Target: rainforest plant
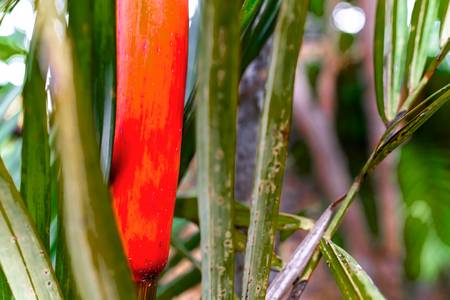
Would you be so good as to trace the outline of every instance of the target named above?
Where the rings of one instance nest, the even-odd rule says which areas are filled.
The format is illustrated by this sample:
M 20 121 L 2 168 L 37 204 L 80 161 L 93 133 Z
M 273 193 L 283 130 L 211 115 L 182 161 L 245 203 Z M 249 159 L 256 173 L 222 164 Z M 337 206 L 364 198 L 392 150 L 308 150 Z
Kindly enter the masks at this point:
M 129 1 L 117 1 L 117 102 L 114 145 L 110 180 L 114 202 L 114 207 L 122 241 L 135 281 L 148 285 L 154 284 L 155 279 L 165 266 L 169 252 L 169 244 L 178 179 L 187 59 L 188 33 L 188 1 L 158 1 L 150 0 L 141 2 Z
M 9 129 L 8 138 L 21 148 L 20 165 L 0 162 L 0 299 L 171 299 L 201 282 L 201 299 L 299 299 L 320 260 L 324 259 L 345 299 L 384 299 L 383 295 L 354 258 L 333 238 L 368 175 L 392 152 L 410 139 L 417 130 L 450 99 L 450 85 L 447 81 L 436 89 L 428 90 L 441 63 L 445 60 L 450 49 L 449 32 L 450 15 L 448 1 L 417 0 L 408 23 L 406 1 L 376 1 L 372 63 L 377 109 L 385 131 L 345 195 L 331 203 L 315 221 L 302 215 L 279 212 L 289 147 L 294 91 L 299 79 L 300 51 L 308 18 L 318 1 L 296 0 L 202 0 L 189 28 L 188 0 L 68 0 L 57 6 L 53 0 L 35 1 L 36 20 L 29 48 L 15 38 L 0 39 L 0 60 L 26 53 L 26 72 L 22 91 L 23 123 L 18 130 Z M 251 202 L 245 205 L 235 195 L 238 138 L 239 84 L 248 67 L 268 42 L 271 46 L 257 145 Z M 282 260 L 275 245 L 302 230 L 304 236 L 289 259 Z M 20 90 L 5 86 L 0 89 L 1 113 L 17 98 Z M 432 32 L 438 32 L 439 52 L 427 59 Z M 22 0 L 0 1 L 3 19 Z M 180 274 L 178 268 L 184 259 L 191 266 Z M 191 178 L 192 189 L 182 187 L 181 180 Z M 188 63 L 188 49 L 195 49 L 199 47 Z M 237 255 L 244 257 L 240 273 Z

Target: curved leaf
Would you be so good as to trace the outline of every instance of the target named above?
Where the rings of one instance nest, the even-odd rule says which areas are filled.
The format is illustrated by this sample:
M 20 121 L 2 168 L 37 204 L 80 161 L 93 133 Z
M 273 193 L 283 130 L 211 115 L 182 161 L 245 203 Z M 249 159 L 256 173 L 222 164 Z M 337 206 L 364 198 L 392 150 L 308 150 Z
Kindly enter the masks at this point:
M 417 0 L 414 7 L 410 27 L 410 34 L 408 44 L 406 65 L 407 69 L 406 75 L 407 85 L 409 93 L 412 93 L 419 83 L 422 77 L 425 67 L 430 43 L 430 39 L 433 31 L 434 24 L 437 19 L 437 15 L 439 3 L 439 0 Z
M 379 299 L 385 299 L 373 282 L 370 278 L 357 262 L 344 250 L 329 240 L 323 239 L 320 245 L 320 250 L 324 257 L 326 262 L 335 278 L 342 295 L 346 299 L 356 299 L 360 300 Z
M 379 114 L 382 120 L 386 123 L 387 121 L 384 102 L 384 71 L 384 46 L 385 26 L 385 22 L 386 0 L 378 0 L 377 2 L 375 22 L 375 27 L 373 47 L 374 47 L 373 52 L 374 75 L 375 85 L 376 101 Z
M 18 299 L 62 299 L 60 291 L 47 254 L 27 214 L 23 203 L 17 190 L 2 161 L 0 161 L 0 263 L 7 279 L 14 297 Z

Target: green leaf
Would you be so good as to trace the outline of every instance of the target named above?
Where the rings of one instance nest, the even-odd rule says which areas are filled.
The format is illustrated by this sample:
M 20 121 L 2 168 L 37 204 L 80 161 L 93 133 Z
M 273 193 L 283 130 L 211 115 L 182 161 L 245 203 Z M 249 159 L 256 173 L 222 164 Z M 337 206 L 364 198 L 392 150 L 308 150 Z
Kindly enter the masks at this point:
M 31 44 L 27 59 L 25 81 L 23 89 L 23 129 L 21 183 L 20 191 L 31 217 L 35 224 L 40 237 L 47 249 L 49 248 L 49 237 L 51 210 L 49 194 L 50 186 L 50 154 L 47 113 L 47 95 L 45 87 L 45 78 L 46 72 L 42 73 L 41 72 L 38 60 L 41 34 L 41 27 L 36 27 L 32 37 Z M 42 18 L 41 14 L 38 14 L 37 18 Z
M 62 299 L 60 291 L 47 254 L 27 214 L 22 200 L 17 190 L 2 161 L 0 161 L 0 264 L 5 274 L 13 294 L 16 299 Z
M 0 87 L 0 116 L 3 117 L 5 113 L 11 104 L 20 94 L 21 88 L 10 83 Z
M 187 240 L 183 241 L 183 245 L 186 250 L 191 251 L 199 246 L 200 242 L 200 232 L 196 232 L 196 233 L 189 237 Z M 162 278 L 171 268 L 175 266 L 184 258 L 183 254 L 177 251 L 174 255 L 171 256 L 168 262 L 164 271 L 162 272 L 161 277 Z M 173 239 L 173 234 L 172 237 Z
M 440 252 L 436 248 L 433 237 L 435 235 L 439 242 L 446 245 L 447 253 L 450 242 L 450 190 L 447 185 L 450 178 L 450 158 L 448 149 L 440 149 L 435 141 L 430 140 L 425 146 L 421 143 L 412 142 L 402 150 L 399 168 L 399 181 L 402 192 L 402 198 L 405 204 L 406 219 L 403 232 L 405 243 L 405 260 L 404 264 L 407 275 L 411 278 L 437 277 L 439 273 L 448 267 L 448 263 L 441 263 L 431 272 L 426 270 L 431 266 L 426 266 L 423 258 L 429 248 L 435 249 L 436 255 Z
M 411 106 L 417 102 L 419 96 L 429 81 L 433 76 L 439 66 L 445 58 L 450 50 L 450 39 L 447 39 L 446 43 L 443 46 L 440 52 L 430 64 L 427 69 L 421 80 L 418 84 L 414 91 L 408 96 L 404 102 L 400 111 L 401 112 L 407 111 Z
M 8 119 L 2 122 L 0 128 L 0 142 L 2 142 L 8 139 L 10 136 L 12 132 L 17 126 L 20 115 L 20 112 L 18 112 L 16 113 Z
M 112 156 L 114 135 L 116 104 L 116 19 L 115 0 L 102 0 L 100 1 L 87 1 L 92 3 L 93 7 L 92 40 L 93 46 L 92 59 L 93 73 L 93 94 L 94 118 L 101 150 L 101 163 L 105 178 L 109 177 Z
M 391 125 L 386 132 L 380 144 L 374 152 L 370 161 L 366 164 L 364 173 L 368 172 L 377 166 L 385 157 L 411 137 L 415 131 L 419 128 L 450 99 L 450 84 L 447 85 L 427 98 L 424 102 L 407 113 Z M 395 132 L 391 132 L 403 121 L 406 121 L 406 124 Z
M 440 33 L 440 37 L 441 45 L 444 45 L 450 38 L 450 1 L 448 0 L 443 0 L 441 2 L 439 14 L 440 26 L 441 24 Z
M 81 296 L 85 299 L 133 299 L 136 294 L 116 227 L 110 196 L 101 171 L 99 150 L 95 134 L 94 120 L 92 110 L 92 86 L 87 84 L 84 72 L 90 67 L 83 64 L 89 63 L 83 44 L 85 31 L 90 29 L 84 27 L 85 17 L 89 17 L 90 1 L 76 1 L 77 5 L 70 10 L 70 27 L 72 41 L 57 34 L 54 24 L 60 21 L 52 0 L 40 0 L 40 8 L 45 13 L 42 46 L 49 63 L 54 80 L 50 85 L 53 99 L 55 99 L 55 120 L 58 154 L 61 159 L 62 175 L 64 179 L 64 192 L 63 223 L 74 277 Z M 79 46 L 71 49 L 71 42 L 75 43 Z M 73 38 L 79 36 L 79 40 Z
M 259 10 L 258 15 L 254 17 L 254 21 L 251 27 L 242 32 L 241 39 L 242 44 L 241 67 L 241 74 L 243 74 L 245 70 L 252 60 L 257 56 L 269 37 L 270 37 L 274 29 L 282 1 L 278 0 L 268 0 L 263 2 L 263 3 Z
M 401 99 L 401 94 L 405 68 L 405 58 L 407 38 L 408 35 L 407 30 L 407 0 L 398 0 L 393 1 L 391 18 L 388 22 L 392 24 L 391 29 L 391 48 L 388 57 L 388 63 L 387 70 L 388 74 L 387 91 L 388 89 L 386 108 L 387 119 L 390 121 L 396 117 Z
M 157 295 L 157 299 L 162 300 L 168 300 L 172 299 L 188 289 L 198 284 L 201 280 L 201 274 L 199 270 L 193 267 L 192 269 L 182 274 L 167 284 L 163 285 L 158 288 Z
M 12 35 L 6 36 L 0 36 L 0 60 L 6 61 L 11 57 L 15 55 L 26 55 L 25 43 L 26 37 L 24 33 L 19 31 L 15 31 Z
M 242 30 L 242 34 L 245 35 L 248 29 L 252 24 L 258 14 L 259 10 L 260 10 L 261 6 L 265 1 L 259 0 L 245 0 L 242 6 L 240 14 L 240 21 Z
M 6 278 L 3 272 L 0 267 L 0 299 L 4 300 L 8 300 L 12 298 L 12 294 L 8 283 Z
M 248 34 L 243 35 L 244 27 L 241 22 L 241 37 L 242 51 L 240 67 L 241 75 L 254 58 L 256 57 L 274 30 L 274 26 L 279 9 L 280 4 L 280 0 L 268 0 L 270 1 L 265 1 L 256 17 L 251 30 L 247 30 Z M 181 159 L 180 164 L 179 181 L 181 181 L 186 172 L 195 153 L 195 122 L 194 101 L 196 101 L 197 83 L 191 83 L 192 89 L 187 98 L 184 111 Z
M 357 262 L 344 250 L 327 239 L 323 239 L 320 245 L 320 249 L 335 279 L 343 297 L 346 299 L 357 299 L 361 300 L 372 299 L 385 299 L 373 282 L 370 278 Z
M 303 34 L 304 26 L 308 9 L 308 1 L 287 0 L 282 3 L 275 33 L 273 51 L 266 89 L 266 95 L 262 115 L 257 151 L 258 155 L 256 160 L 255 179 L 248 240 L 245 261 L 243 285 L 243 299 L 264 299 L 266 291 L 273 248 L 275 229 L 275 217 L 278 212 L 282 182 L 284 172 L 292 109 L 292 98 L 296 67 Z
M 310 230 L 314 224 L 313 220 L 303 217 L 280 212 L 276 217 L 275 226 L 276 229 L 281 231 Z M 178 197 L 176 202 L 175 211 L 175 216 L 187 219 L 198 224 L 198 205 L 196 197 Z M 234 203 L 234 225 L 237 227 L 248 227 L 250 222 L 250 208 L 246 205 L 236 201 Z
M 202 10 L 202 21 L 198 68 L 198 98 L 196 126 L 198 170 L 198 187 L 202 258 L 202 298 L 206 300 L 219 298 L 232 300 L 234 292 L 234 252 L 233 233 L 234 225 L 233 220 L 235 157 L 236 149 L 236 124 L 238 93 L 239 69 L 239 37 L 240 33 L 239 20 L 240 1 L 233 1 L 212 0 L 205 1 Z
M 438 0 L 417 0 L 414 7 L 411 21 L 408 45 L 406 65 L 407 67 L 406 75 L 408 92 L 411 93 L 416 89 L 422 77 L 426 64 L 427 56 L 429 49 L 431 35 L 433 31 L 434 24 L 437 19 L 437 14 L 439 2 Z
M 373 47 L 373 56 L 375 88 L 377 106 L 379 114 L 382 120 L 387 124 L 387 121 L 384 103 L 384 71 L 384 44 L 385 26 L 385 22 L 386 0 L 378 0 L 377 2 L 375 22 L 375 29 Z

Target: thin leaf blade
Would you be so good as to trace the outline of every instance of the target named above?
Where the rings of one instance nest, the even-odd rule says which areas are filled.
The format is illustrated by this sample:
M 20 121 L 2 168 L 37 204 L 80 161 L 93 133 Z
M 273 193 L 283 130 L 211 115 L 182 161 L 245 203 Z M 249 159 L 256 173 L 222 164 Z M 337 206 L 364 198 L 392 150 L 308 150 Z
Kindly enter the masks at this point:
M 58 285 L 48 257 L 27 214 L 23 203 L 17 190 L 2 161 L 0 161 L 0 263 L 14 296 L 18 299 L 62 299 Z
M 394 119 L 397 114 L 401 98 L 405 66 L 405 58 L 407 38 L 407 0 L 397 0 L 393 2 L 392 8 L 391 29 L 391 47 L 388 59 L 388 66 L 387 70 L 388 74 L 388 83 L 387 85 L 388 95 L 386 111 L 387 117 L 389 121 Z
M 387 121 L 384 102 L 384 59 L 384 44 L 385 26 L 385 22 L 386 0 L 378 0 L 377 2 L 375 22 L 375 27 L 373 47 L 374 47 L 373 51 L 374 77 L 375 85 L 376 101 L 379 114 L 382 120 L 386 123 Z
M 49 196 L 50 178 L 50 153 L 48 127 L 47 112 L 47 95 L 45 87 L 45 77 L 46 73 L 41 72 L 38 60 L 41 31 L 41 26 L 36 26 L 31 42 L 30 48 L 27 59 L 27 66 L 24 86 L 23 89 L 23 132 L 21 182 L 20 191 L 31 217 L 34 221 L 39 234 L 46 248 L 49 249 L 50 211 L 50 200 Z M 42 15 L 38 8 L 37 22 L 41 22 Z
M 385 299 L 373 282 L 357 262 L 345 251 L 327 239 L 322 239 L 320 246 L 320 249 L 338 285 L 342 294 L 345 299 Z

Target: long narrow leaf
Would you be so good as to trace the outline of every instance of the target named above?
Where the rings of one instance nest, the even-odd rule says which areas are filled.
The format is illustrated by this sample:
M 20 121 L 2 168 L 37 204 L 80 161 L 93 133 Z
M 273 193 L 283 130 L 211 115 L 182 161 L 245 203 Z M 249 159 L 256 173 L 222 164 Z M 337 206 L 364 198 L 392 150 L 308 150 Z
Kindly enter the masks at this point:
M 357 262 L 346 252 L 328 239 L 323 239 L 320 245 L 320 249 L 335 279 L 344 298 L 349 299 L 361 300 L 366 299 L 385 299 L 373 282 L 370 278 Z
M 414 91 L 422 77 L 426 62 L 428 50 L 429 50 L 430 39 L 433 31 L 434 24 L 437 19 L 437 14 L 439 2 L 438 0 L 417 0 L 414 7 L 410 27 L 410 34 L 408 43 L 407 58 L 406 64 L 407 68 L 407 85 L 409 93 Z
M 85 79 L 80 79 L 78 75 L 87 66 L 80 67 L 85 61 L 78 56 L 85 54 L 77 47 L 72 50 L 68 38 L 59 36 L 55 29 L 55 24 L 58 20 L 52 0 L 40 0 L 46 14 L 43 41 L 44 53 L 50 64 L 52 75 L 55 80 L 51 82 L 51 88 L 56 104 L 55 122 L 58 129 L 57 134 L 57 144 L 62 165 L 62 172 L 64 180 L 64 227 L 74 275 L 81 296 L 86 299 L 132 299 L 136 296 L 119 238 L 115 222 L 108 190 L 104 183 L 100 166 L 98 146 L 96 141 L 93 117 L 90 86 L 84 86 Z M 75 14 L 70 17 L 74 25 L 78 21 L 84 24 L 81 16 Z M 77 1 L 81 13 L 86 7 L 86 3 Z M 86 27 L 73 26 L 81 30 Z
M 41 72 L 38 60 L 39 56 L 39 49 L 42 27 L 37 25 L 34 31 L 27 59 L 27 67 L 23 92 L 23 133 L 21 183 L 20 191 L 31 217 L 35 223 L 38 233 L 46 248 L 49 249 L 50 211 L 49 191 L 50 189 L 50 153 L 47 114 L 47 95 L 45 87 L 45 77 L 46 73 Z M 41 22 L 42 14 L 38 8 L 37 22 Z
M 255 19 L 261 6 L 264 2 L 265 1 L 259 0 L 245 0 L 242 6 L 240 14 L 241 21 L 242 33 L 244 35 Z
M 390 21 L 391 27 L 391 47 L 388 58 L 388 66 L 387 70 L 388 74 L 388 82 L 387 87 L 388 93 L 388 97 L 386 105 L 386 110 L 387 118 L 389 121 L 395 118 L 401 99 L 401 93 L 403 82 L 405 66 L 405 58 L 407 38 L 407 0 L 394 0 L 392 7 L 392 16 Z
M 265 297 L 273 248 L 275 229 L 275 217 L 278 212 L 281 193 L 281 189 L 284 172 L 292 109 L 292 97 L 296 66 L 303 35 L 303 30 L 308 8 L 309 1 L 286 0 L 282 4 L 275 34 L 273 52 L 266 89 L 266 95 L 262 115 L 255 175 L 249 234 L 245 259 L 243 287 L 243 299 L 261 299 Z
M 373 47 L 374 71 L 375 89 L 377 106 L 379 114 L 382 120 L 386 123 L 387 121 L 384 102 L 384 76 L 383 72 L 384 68 L 384 47 L 385 25 L 386 4 L 386 0 L 378 0 L 377 2 L 375 22 L 375 27 Z
M 202 299 L 215 299 L 219 296 L 223 299 L 232 299 L 234 291 L 234 256 L 233 233 L 234 226 L 233 218 L 235 157 L 236 145 L 236 124 L 239 70 L 239 48 L 235 46 L 239 43 L 239 14 L 240 2 L 236 0 L 228 1 L 213 0 L 204 2 L 199 62 L 199 101 L 197 109 L 197 119 L 196 128 L 197 138 L 199 214 L 200 218 L 202 258 Z
M 31 221 L 27 215 L 23 202 L 17 190 L 2 161 L 0 161 L 0 264 L 5 274 L 13 294 L 16 299 L 62 299 L 56 279 L 47 254 L 43 246 Z
M 92 36 L 93 46 L 92 53 L 93 83 L 94 81 L 93 92 L 94 120 L 96 124 L 101 151 L 101 162 L 105 178 L 109 177 L 110 168 L 112 156 L 116 105 L 116 95 L 115 91 L 116 83 L 116 43 L 115 0 L 103 0 L 99 1 L 90 1 L 93 5 L 93 11 L 94 15 L 93 20 Z
M 441 2 L 439 19 L 441 24 L 440 33 L 440 41 L 441 45 L 444 45 L 450 38 L 450 1 L 448 0 L 444 0 Z
M 2 270 L 0 268 L 0 299 L 4 300 L 8 300 L 12 298 L 12 294 L 8 283 L 6 278 Z
M 313 220 L 303 217 L 285 213 L 280 213 L 276 216 L 275 227 L 276 229 L 281 231 L 302 230 L 310 230 L 314 224 Z M 193 197 L 178 197 L 177 200 L 175 210 L 175 216 L 189 220 L 198 224 L 198 209 L 197 198 Z M 235 216 L 234 214 L 234 225 L 237 227 L 248 227 L 250 222 L 250 208 L 246 205 L 236 201 L 235 200 L 234 205 Z

